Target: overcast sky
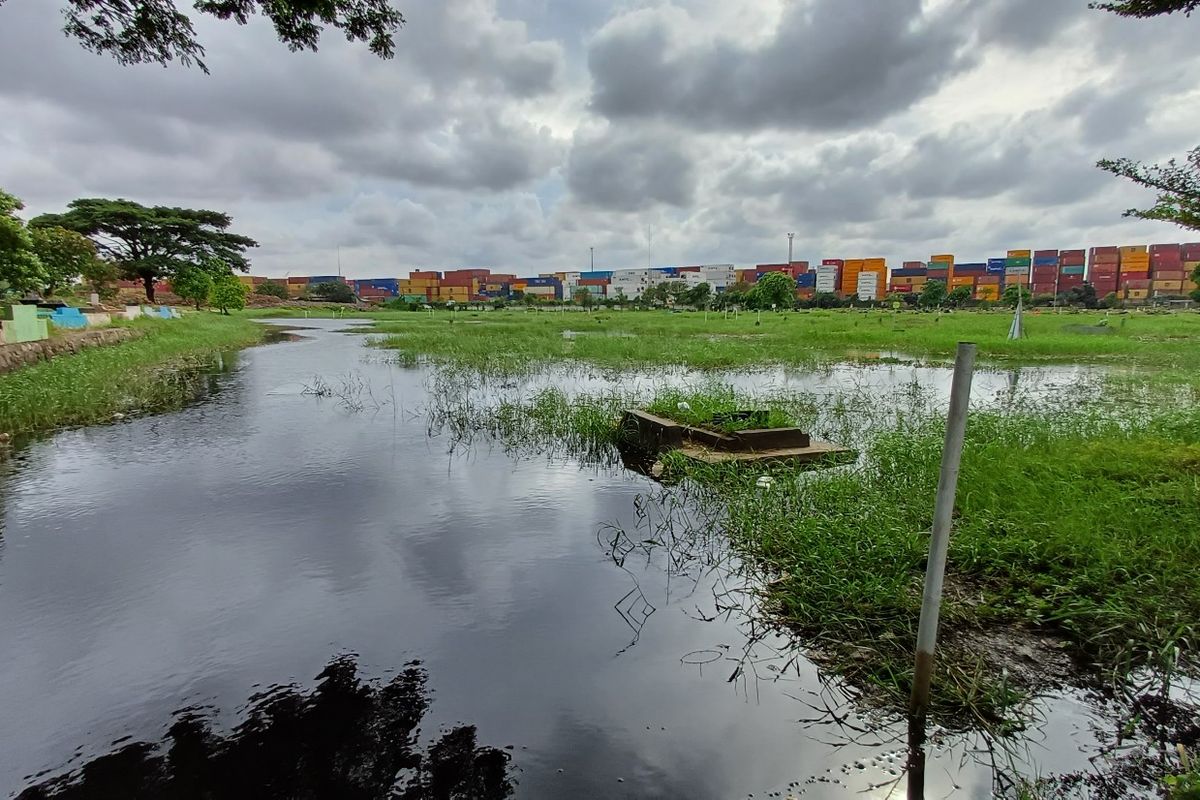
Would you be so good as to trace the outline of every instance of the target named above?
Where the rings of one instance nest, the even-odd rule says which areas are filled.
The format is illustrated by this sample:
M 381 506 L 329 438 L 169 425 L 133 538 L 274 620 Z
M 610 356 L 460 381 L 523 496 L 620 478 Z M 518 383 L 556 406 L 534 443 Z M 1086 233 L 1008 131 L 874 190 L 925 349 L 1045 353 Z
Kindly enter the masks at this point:
M 1104 155 L 1163 160 L 1200 144 L 1200 19 L 1127 20 L 1087 9 L 1086 0 L 697 0 L 605 2 L 598 0 L 395 0 L 409 22 L 397 35 L 397 58 L 386 62 L 327 33 L 319 53 L 289 53 L 261 20 L 245 27 L 208 20 L 198 25 L 212 75 L 177 66 L 120 66 L 62 36 L 58 0 L 7 0 L 0 8 L 0 186 L 26 200 L 29 213 L 59 211 L 74 197 L 104 196 L 230 211 L 237 232 L 257 238 L 253 273 L 272 275 L 336 272 L 338 244 L 345 275 L 401 275 L 414 268 L 481 266 L 523 273 L 586 268 L 589 245 L 596 248 L 596 268 L 640 267 L 647 262 L 647 226 L 652 226 L 654 264 L 784 261 L 789 230 L 796 233 L 796 258 L 886 256 L 891 266 L 945 251 L 975 261 L 1018 247 L 1065 247 L 1189 240 L 1187 233 L 1166 224 L 1123 220 L 1120 212 L 1153 196 L 1092 166 Z

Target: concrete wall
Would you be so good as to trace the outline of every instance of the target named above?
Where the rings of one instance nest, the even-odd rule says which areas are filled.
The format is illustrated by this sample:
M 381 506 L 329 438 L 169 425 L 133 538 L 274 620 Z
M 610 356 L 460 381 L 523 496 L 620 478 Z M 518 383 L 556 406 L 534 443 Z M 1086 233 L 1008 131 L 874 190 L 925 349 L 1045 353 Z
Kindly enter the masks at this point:
M 49 339 L 11 344 L 0 345 L 0 373 L 6 372 L 63 354 L 74 353 L 89 347 L 109 345 L 133 339 L 142 335 L 143 331 L 127 328 L 109 328 L 64 335 Z

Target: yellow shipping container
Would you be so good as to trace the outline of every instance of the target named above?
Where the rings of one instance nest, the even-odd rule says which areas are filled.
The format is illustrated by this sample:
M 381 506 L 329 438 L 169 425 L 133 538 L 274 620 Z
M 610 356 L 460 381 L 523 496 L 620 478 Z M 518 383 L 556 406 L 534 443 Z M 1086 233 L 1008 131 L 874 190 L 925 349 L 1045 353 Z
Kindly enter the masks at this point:
M 1127 289 L 1126 294 L 1127 298 L 1131 300 L 1138 300 L 1145 299 L 1149 296 L 1149 291 L 1144 289 Z
M 861 259 L 853 259 L 849 260 L 846 260 L 844 264 L 844 270 L 862 270 L 865 264 L 865 260 Z
M 933 262 L 954 264 L 954 256 L 951 254 L 940 254 L 931 256 L 930 261 Z
M 1119 252 L 1122 257 L 1137 254 L 1144 254 L 1148 256 L 1148 247 L 1145 245 L 1138 245 L 1134 246 L 1122 246 L 1119 248 Z
M 1024 249 L 1022 250 L 1011 250 L 1007 251 L 1007 257 L 1016 259 L 1031 258 L 1032 256 L 1032 251 L 1028 249 Z
M 886 266 L 886 258 L 869 258 L 864 260 L 864 265 L 866 269 L 871 270 L 882 268 Z
M 997 285 L 982 285 L 975 288 L 975 298 L 981 300 L 998 300 L 1000 296 L 1000 287 Z
M 1131 253 L 1133 254 L 1123 255 L 1120 258 L 1120 264 L 1127 265 L 1136 263 L 1139 264 L 1150 264 L 1150 257 L 1148 253 Z
M 1182 283 L 1182 289 L 1185 293 L 1189 293 L 1195 291 L 1200 285 L 1193 281 L 1189 280 L 1184 280 Z
M 953 276 L 949 278 L 949 286 L 953 287 L 964 286 L 973 286 L 975 281 L 974 276 L 963 276 L 953 277 Z
M 1170 280 L 1156 280 L 1152 282 L 1152 289 L 1158 292 L 1165 292 L 1178 293 L 1182 291 L 1182 281 Z

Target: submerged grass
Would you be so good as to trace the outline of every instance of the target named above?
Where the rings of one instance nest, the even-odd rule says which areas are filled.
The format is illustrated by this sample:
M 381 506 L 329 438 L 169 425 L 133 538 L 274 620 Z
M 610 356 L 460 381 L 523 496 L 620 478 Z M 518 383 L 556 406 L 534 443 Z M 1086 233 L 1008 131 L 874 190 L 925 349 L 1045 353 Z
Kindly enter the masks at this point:
M 1144 666 L 1200 674 L 1200 417 L 1194 386 L 1143 384 L 1136 393 L 1120 382 L 1121 394 L 1078 405 L 1061 395 L 1041 400 L 1014 398 L 1005 406 L 972 411 L 967 432 L 950 548 L 935 713 L 943 719 L 1003 724 L 1012 710 L 1047 683 L 1126 679 Z M 740 561 L 758 570 L 757 589 L 771 618 L 791 628 L 807 648 L 857 688 L 899 710 L 907 703 L 921 590 L 944 430 L 943 410 L 916 384 L 882 404 L 868 392 L 748 396 L 722 386 L 571 397 L 556 388 L 499 402 L 464 405 L 465 384 L 442 386 L 443 407 L 435 428 L 486 434 L 514 447 L 562 450 L 615 462 L 616 418 L 628 406 L 677 410 L 682 401 L 696 412 L 739 407 L 769 408 L 819 435 L 861 450 L 857 465 L 817 472 L 798 467 L 704 466 L 675 455 L 664 458 L 668 474 L 684 480 L 690 502 L 709 506 L 702 518 L 725 533 Z M 764 470 L 775 479 L 763 488 Z
M 196 390 L 196 372 L 210 365 L 216 353 L 253 344 L 265 336 L 264 326 L 243 319 L 205 313 L 187 315 L 181 320 L 140 319 L 126 324 L 143 332 L 140 338 L 110 346 L 90 348 L 0 375 L 0 432 L 15 434 L 33 433 L 65 426 L 95 423 L 110 419 L 114 413 L 175 407 L 190 399 Z
M 1189 313 L 1030 313 L 1026 318 L 1027 337 L 1013 342 L 1006 339 L 1011 317 L 1007 312 L 960 312 L 948 314 L 870 311 L 816 311 L 755 315 L 733 315 L 647 311 L 604 312 L 596 314 L 502 311 L 449 314 L 376 314 L 380 345 L 398 350 L 409 359 L 426 358 L 495 374 L 512 374 L 568 359 L 609 368 L 670 364 L 702 369 L 732 368 L 768 364 L 809 365 L 843 359 L 950 358 L 958 341 L 973 340 L 990 360 L 1016 362 L 1044 361 L 1105 362 L 1187 370 L 1200 369 L 1200 315 Z M 1110 330 L 1110 335 L 1096 336 L 1091 330 Z

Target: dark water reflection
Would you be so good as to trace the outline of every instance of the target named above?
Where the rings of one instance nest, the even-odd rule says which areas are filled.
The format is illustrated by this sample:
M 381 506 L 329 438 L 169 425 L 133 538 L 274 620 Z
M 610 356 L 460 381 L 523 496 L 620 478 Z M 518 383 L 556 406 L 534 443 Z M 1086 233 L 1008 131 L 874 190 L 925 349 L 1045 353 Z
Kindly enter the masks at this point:
M 517 797 L 760 797 L 804 785 L 806 797 L 842 797 L 895 778 L 892 753 L 904 730 L 874 723 L 872 743 L 830 741 L 829 731 L 802 721 L 829 686 L 815 666 L 790 654 L 773 659 L 770 637 L 752 654 L 745 616 L 722 605 L 723 577 L 633 537 L 616 560 L 608 530 L 638 531 L 645 495 L 667 489 L 618 465 L 586 465 L 567 457 L 513 456 L 485 444 L 450 451 L 449 442 L 427 436 L 428 371 L 398 367 L 363 350 L 361 337 L 333 332 L 346 322 L 306 321 L 305 339 L 245 351 L 204 401 L 180 411 L 63 433 L 23 446 L 0 470 L 0 797 L 9 795 L 91 763 L 81 782 L 51 784 L 76 797 L 175 796 L 185 774 L 218 796 L 251 796 L 270 779 L 297 790 L 317 779 L 342 782 L 307 796 L 371 796 L 396 761 L 418 759 L 421 792 L 463 773 L 499 792 L 496 754 L 509 752 Z M 962 767 L 960 752 L 930 757 L 929 796 L 987 796 L 989 771 Z M 333 384 L 352 371 L 369 384 L 371 396 L 357 412 L 302 392 L 317 374 Z M 424 735 L 405 728 L 415 712 L 392 679 L 419 659 Z M 1065 743 L 1087 720 L 1069 710 L 1050 717 L 1046 739 Z M 351 680 L 342 661 L 314 685 L 334 654 L 353 652 L 362 678 Z M 251 754 L 273 754 L 256 772 L 229 778 Z M 147 786 L 144 793 L 88 775 L 102 772 Z M 287 757 L 299 748 L 323 779 Z
M 227 736 L 214 731 L 200 708 L 179 712 L 162 745 L 148 742 L 128 743 L 66 775 L 37 784 L 18 795 L 18 800 L 93 798 L 207 798 L 213 800 L 250 798 L 344 798 L 348 800 L 423 800 L 427 798 L 473 798 L 497 800 L 511 795 L 513 787 L 508 775 L 509 755 L 501 750 L 477 746 L 475 728 L 461 725 L 444 733 L 422 753 L 418 744 L 418 726 L 430 704 L 426 674 L 419 664 L 410 664 L 386 684 L 377 687 L 361 681 L 353 657 L 336 658 L 318 675 L 316 687 L 307 692 L 293 685 L 275 687 L 252 697 L 244 720 Z

